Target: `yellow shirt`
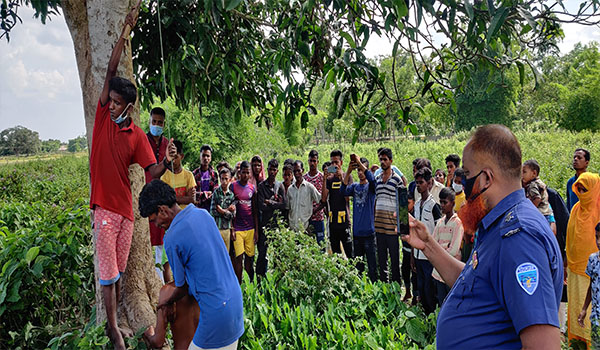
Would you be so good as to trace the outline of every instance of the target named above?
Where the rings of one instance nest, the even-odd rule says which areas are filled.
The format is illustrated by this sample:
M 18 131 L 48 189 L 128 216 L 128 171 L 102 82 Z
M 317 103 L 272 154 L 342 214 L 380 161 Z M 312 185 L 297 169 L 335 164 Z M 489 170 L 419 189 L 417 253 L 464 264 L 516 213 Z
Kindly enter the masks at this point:
M 466 200 L 466 197 L 464 192 L 460 192 L 462 193 L 456 195 L 455 198 L 455 212 L 458 212 L 461 207 Z
M 184 170 L 177 174 L 175 174 L 169 170 L 168 170 L 161 176 L 161 180 L 171 186 L 175 190 L 176 196 L 185 196 L 187 191 L 192 188 L 196 188 L 196 183 L 193 175 L 190 171 L 183 169 Z M 180 204 L 181 209 L 185 208 L 188 204 Z

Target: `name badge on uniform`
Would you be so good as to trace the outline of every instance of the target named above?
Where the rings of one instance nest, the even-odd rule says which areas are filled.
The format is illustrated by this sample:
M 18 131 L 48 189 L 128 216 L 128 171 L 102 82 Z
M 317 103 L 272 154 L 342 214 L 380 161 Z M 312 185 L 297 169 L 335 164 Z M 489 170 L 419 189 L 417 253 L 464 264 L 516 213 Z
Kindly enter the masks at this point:
M 520 265 L 516 268 L 516 277 L 520 286 L 524 291 L 530 295 L 534 293 L 538 285 L 538 279 L 539 275 L 537 266 L 529 262 L 527 262 Z

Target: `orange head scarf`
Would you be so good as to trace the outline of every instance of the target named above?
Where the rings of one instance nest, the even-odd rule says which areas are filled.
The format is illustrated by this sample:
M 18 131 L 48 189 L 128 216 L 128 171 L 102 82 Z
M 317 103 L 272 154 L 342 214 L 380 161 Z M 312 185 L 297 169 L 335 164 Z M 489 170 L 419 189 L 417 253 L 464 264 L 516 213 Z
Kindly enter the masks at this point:
M 581 174 L 572 187 L 573 192 L 578 196 L 579 200 L 572 209 L 569 220 L 567 230 L 566 251 L 569 269 L 577 274 L 585 276 L 585 271 L 589 256 L 598 250 L 595 238 L 595 226 L 600 220 L 600 175 L 586 172 Z M 578 184 L 583 185 L 588 191 L 584 193 L 580 193 L 577 188 Z

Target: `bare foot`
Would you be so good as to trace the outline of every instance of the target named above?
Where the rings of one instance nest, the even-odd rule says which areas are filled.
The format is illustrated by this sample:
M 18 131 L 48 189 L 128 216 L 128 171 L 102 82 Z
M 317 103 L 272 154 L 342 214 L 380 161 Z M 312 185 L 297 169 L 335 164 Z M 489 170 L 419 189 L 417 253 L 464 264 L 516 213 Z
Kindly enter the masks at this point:
M 126 350 L 126 348 L 121 332 L 119 328 L 112 328 L 107 326 L 106 328 L 106 332 L 109 338 L 113 344 L 115 350 Z

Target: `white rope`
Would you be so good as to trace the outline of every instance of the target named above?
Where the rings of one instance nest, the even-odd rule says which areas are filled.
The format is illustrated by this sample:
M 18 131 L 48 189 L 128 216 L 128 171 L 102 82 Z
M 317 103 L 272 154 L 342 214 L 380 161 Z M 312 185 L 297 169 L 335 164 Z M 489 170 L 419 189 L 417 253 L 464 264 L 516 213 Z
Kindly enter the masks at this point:
M 157 0 L 158 18 L 159 38 L 161 57 L 161 66 L 163 85 L 164 94 L 165 98 L 167 97 L 166 82 L 165 70 L 164 57 L 163 45 L 162 32 L 162 24 L 160 12 L 160 0 Z M 174 175 L 175 177 L 173 166 L 173 160 L 171 160 L 171 173 L 173 186 L 175 186 Z M 171 138 L 170 127 L 170 123 L 167 122 L 165 117 L 165 121 L 167 124 L 167 129 L 168 139 L 170 142 Z M 167 148 L 167 152 L 169 151 Z

